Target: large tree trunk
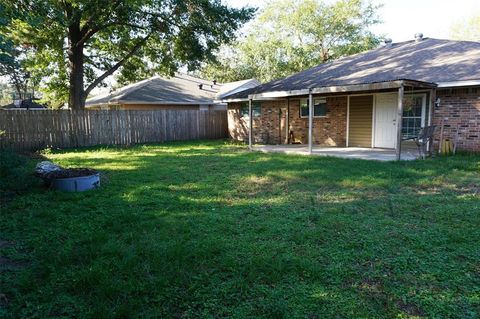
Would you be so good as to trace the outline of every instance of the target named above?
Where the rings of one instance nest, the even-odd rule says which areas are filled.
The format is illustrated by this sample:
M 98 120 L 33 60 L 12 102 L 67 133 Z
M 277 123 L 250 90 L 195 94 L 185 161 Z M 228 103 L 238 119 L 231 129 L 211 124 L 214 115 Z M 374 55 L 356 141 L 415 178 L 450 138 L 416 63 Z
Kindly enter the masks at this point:
M 72 109 L 84 109 L 85 105 L 84 73 L 84 46 L 81 42 L 81 38 L 82 36 L 79 23 L 69 27 L 69 46 L 68 55 L 70 72 L 69 81 L 69 107 Z

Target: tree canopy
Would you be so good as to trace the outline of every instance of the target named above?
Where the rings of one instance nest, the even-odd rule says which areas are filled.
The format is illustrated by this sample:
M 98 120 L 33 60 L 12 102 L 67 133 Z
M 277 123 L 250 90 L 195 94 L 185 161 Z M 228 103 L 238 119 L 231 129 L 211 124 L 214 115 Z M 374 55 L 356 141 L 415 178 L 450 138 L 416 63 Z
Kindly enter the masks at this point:
M 252 8 L 233 9 L 222 4 L 220 0 L 114 0 L 110 1 L 96 0 L 0 0 L 0 6 L 3 11 L 4 25 L 0 29 L 0 35 L 17 46 L 30 51 L 28 64 L 31 72 L 41 75 L 44 81 L 46 93 L 52 93 L 56 100 L 68 101 L 71 108 L 82 108 L 89 93 L 115 72 L 119 70 L 122 80 L 134 80 L 154 72 L 171 74 L 181 66 L 185 66 L 190 70 L 197 68 L 201 61 L 212 59 L 212 51 L 235 38 L 235 32 L 244 23 L 249 20 L 254 12 Z
M 452 39 L 458 40 L 475 41 L 480 42 L 480 14 L 474 15 L 469 18 L 459 21 L 455 23 L 451 26 L 450 34 Z
M 379 44 L 379 38 L 369 30 L 371 26 L 379 23 L 376 12 L 377 7 L 362 0 L 339 0 L 330 4 L 325 3 L 319 0 L 276 0 L 268 3 L 252 24 L 244 37 L 231 46 L 225 47 L 218 51 L 216 62 L 206 64 L 201 71 L 202 75 L 216 78 L 221 81 L 230 81 L 254 77 L 264 82 L 283 77 L 342 56 L 349 55 L 373 48 Z

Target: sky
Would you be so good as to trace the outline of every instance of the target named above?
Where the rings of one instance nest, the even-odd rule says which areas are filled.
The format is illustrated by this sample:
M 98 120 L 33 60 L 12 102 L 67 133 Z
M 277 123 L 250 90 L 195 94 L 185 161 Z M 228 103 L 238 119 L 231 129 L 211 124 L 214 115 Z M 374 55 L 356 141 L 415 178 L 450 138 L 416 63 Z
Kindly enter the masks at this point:
M 373 5 L 384 5 L 378 12 L 383 23 L 372 28 L 375 33 L 391 38 L 395 42 L 410 40 L 414 38 L 414 34 L 420 32 L 426 37 L 445 39 L 449 39 L 449 30 L 452 24 L 460 20 L 466 19 L 476 13 L 480 15 L 480 0 L 372 0 Z M 261 8 L 266 2 L 265 0 L 222 0 L 226 3 L 232 6 L 237 7 L 248 5 Z M 327 2 L 332 2 L 332 0 L 327 0 Z

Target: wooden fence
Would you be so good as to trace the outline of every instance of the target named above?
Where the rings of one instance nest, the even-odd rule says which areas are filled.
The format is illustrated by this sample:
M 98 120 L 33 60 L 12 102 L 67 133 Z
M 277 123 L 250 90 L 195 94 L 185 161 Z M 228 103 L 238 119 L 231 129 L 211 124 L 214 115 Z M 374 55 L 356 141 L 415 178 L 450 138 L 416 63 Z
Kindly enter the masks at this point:
M 77 111 L 63 110 L 59 111 L 49 110 L 0 110 L 0 148 L 11 147 L 18 150 L 36 150 L 48 147 L 59 148 L 101 145 L 128 145 L 140 143 L 173 141 L 199 139 L 216 139 L 228 137 L 227 111 L 172 110 L 151 110 L 147 111 L 133 110 L 91 110 Z

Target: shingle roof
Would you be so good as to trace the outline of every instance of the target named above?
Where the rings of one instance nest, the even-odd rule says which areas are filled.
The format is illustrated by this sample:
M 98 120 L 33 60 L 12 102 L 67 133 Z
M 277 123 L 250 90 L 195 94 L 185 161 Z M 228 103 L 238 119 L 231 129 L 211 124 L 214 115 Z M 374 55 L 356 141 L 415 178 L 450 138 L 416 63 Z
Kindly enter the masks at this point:
M 111 93 L 104 95 L 91 98 L 87 100 L 86 106 L 113 103 L 152 103 L 175 104 L 212 104 L 219 89 L 219 85 L 213 85 L 213 82 L 182 74 L 177 74 L 171 78 L 156 76 L 119 89 Z M 203 85 L 202 89 L 198 88 L 201 83 Z
M 398 80 L 412 80 L 432 83 L 476 80 L 480 80 L 480 42 L 442 40 L 430 38 L 425 38 L 419 42 L 411 41 L 398 43 L 335 60 L 292 75 L 288 77 L 270 82 L 248 90 L 228 96 L 224 99 L 246 98 L 249 94 L 255 94 L 268 92 L 285 91 L 337 86 L 386 82 Z
M 18 105 L 18 106 L 13 103 L 0 107 L 2 109 L 46 109 L 48 108 L 44 105 L 43 105 L 31 100 L 32 99 L 26 99 L 21 101 L 20 105 Z
M 192 104 L 196 105 L 201 104 L 212 104 L 219 103 L 218 98 L 218 94 L 227 94 L 230 92 L 238 92 L 237 88 L 242 87 L 245 89 L 259 85 L 258 81 L 254 80 L 248 80 L 223 84 L 218 83 L 214 84 L 210 81 L 179 73 L 170 78 L 157 76 L 123 87 L 113 92 L 93 97 L 86 101 L 87 106 L 117 103 L 126 104 L 130 103 L 135 104 L 143 103 L 160 104 Z M 202 88 L 198 87 L 202 84 Z

